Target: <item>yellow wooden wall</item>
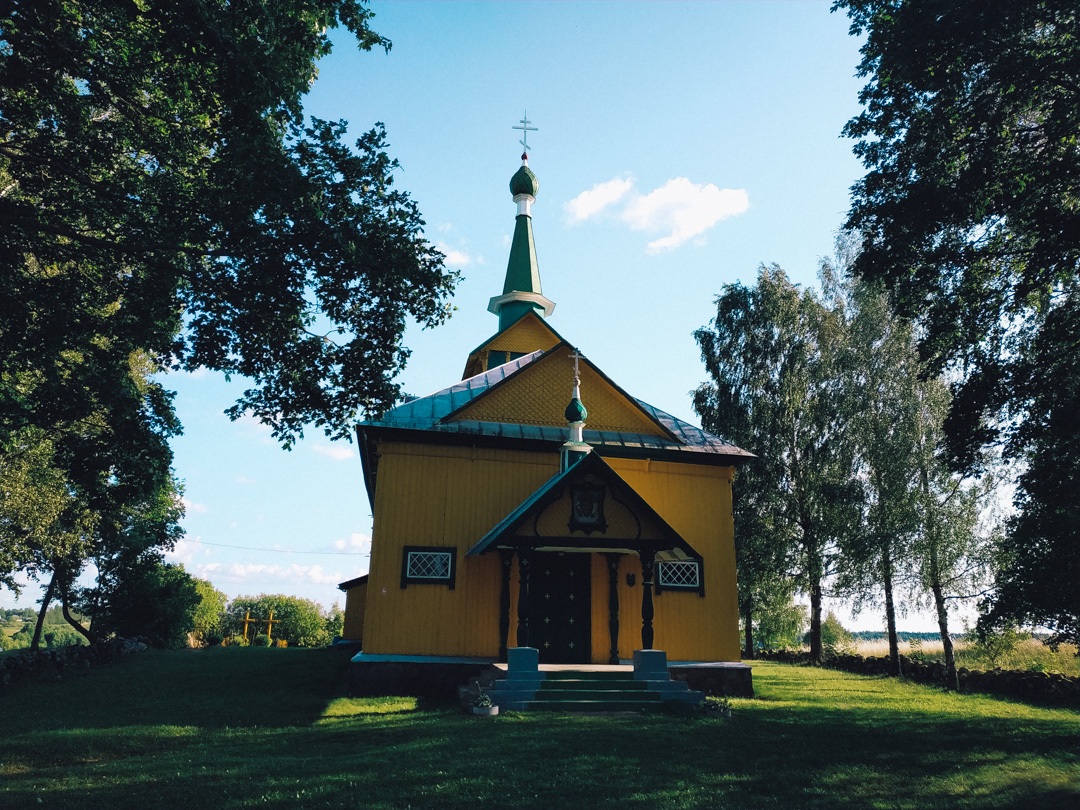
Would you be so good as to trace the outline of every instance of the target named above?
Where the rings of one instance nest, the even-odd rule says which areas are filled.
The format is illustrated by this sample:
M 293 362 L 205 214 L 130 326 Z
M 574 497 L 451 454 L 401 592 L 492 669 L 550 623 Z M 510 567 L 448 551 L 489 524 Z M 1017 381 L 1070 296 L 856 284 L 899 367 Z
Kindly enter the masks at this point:
M 530 313 L 525 316 L 506 329 L 498 333 L 475 350 L 467 360 L 464 379 L 488 370 L 491 366 L 487 352 L 494 351 L 527 354 L 540 350 L 550 349 L 558 343 L 558 338 L 538 315 Z
M 380 444 L 367 613 L 365 619 L 365 652 L 387 654 L 426 654 L 468 656 L 495 656 L 498 651 L 498 601 L 501 578 L 498 554 L 494 553 L 466 560 L 464 554 L 502 518 L 558 471 L 556 455 L 550 454 L 384 442 Z M 401 590 L 402 547 L 408 545 L 456 547 L 456 589 L 434 584 L 412 584 Z
M 497 552 L 466 560 L 465 553 L 498 522 L 558 471 L 558 454 L 384 442 L 380 446 L 372 552 L 363 645 L 367 653 L 494 657 L 498 651 L 500 568 Z M 730 488 L 731 468 L 639 460 L 605 459 L 681 536 L 703 555 L 706 593 L 666 591 L 655 597 L 655 647 L 667 650 L 669 660 L 738 660 L 739 652 Z M 443 585 L 412 584 L 401 590 L 402 546 L 451 546 L 457 549 L 455 590 Z M 622 559 L 619 576 L 620 616 L 619 653 L 624 659 L 641 646 L 641 569 L 636 555 Z M 593 662 L 605 664 L 608 658 L 608 582 L 605 557 L 595 553 L 592 563 Z M 512 580 L 510 647 L 515 645 L 517 581 L 516 563 Z M 635 574 L 636 586 L 626 586 L 626 573 Z
M 731 488 L 732 468 L 626 459 L 606 459 L 612 468 L 645 499 L 670 526 L 704 557 L 705 597 L 700 597 L 696 592 L 666 591 L 654 597 L 655 612 L 654 625 L 656 647 L 667 651 L 669 660 L 712 661 L 738 661 L 740 657 Z M 625 591 L 620 591 L 620 654 L 640 648 L 641 571 L 639 559 L 622 560 L 620 588 L 625 587 L 625 573 L 635 573 L 639 584 L 623 599 Z M 607 594 L 606 585 L 599 590 L 594 565 L 594 657 L 597 651 L 596 638 L 595 593 Z M 628 615 L 628 610 L 636 612 L 636 617 Z
M 346 593 L 346 604 L 342 636 L 345 640 L 356 641 L 362 641 L 368 583 L 364 582 L 350 588 Z
M 500 332 L 481 347 L 482 350 L 530 353 L 541 349 L 546 350 L 551 348 L 557 344 L 558 339 L 552 331 L 535 314 L 524 317 L 508 328 Z

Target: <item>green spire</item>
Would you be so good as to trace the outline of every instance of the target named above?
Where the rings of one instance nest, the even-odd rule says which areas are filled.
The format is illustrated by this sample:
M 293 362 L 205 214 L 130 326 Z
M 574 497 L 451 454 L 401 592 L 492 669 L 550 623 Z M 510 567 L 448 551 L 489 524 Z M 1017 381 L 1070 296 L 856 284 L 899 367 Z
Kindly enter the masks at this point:
M 489 311 L 499 316 L 499 331 L 507 328 L 527 312 L 534 311 L 542 317 L 550 316 L 555 304 L 545 297 L 542 292 L 531 219 L 531 206 L 538 191 L 538 180 L 528 165 L 528 152 L 522 154 L 522 165 L 512 177 L 510 183 L 510 190 L 518 209 L 502 295 L 492 298 L 489 304 Z
M 519 214 L 516 218 L 514 234 L 512 242 L 503 290 L 504 294 L 517 291 L 541 293 L 541 285 L 533 233 L 531 216 Z

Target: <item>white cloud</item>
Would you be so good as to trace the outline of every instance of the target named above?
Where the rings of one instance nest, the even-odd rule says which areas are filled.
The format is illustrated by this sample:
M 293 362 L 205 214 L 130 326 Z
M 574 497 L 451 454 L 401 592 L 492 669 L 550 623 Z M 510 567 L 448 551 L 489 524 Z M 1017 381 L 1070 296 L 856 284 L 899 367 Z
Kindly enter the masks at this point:
M 354 458 L 355 453 L 351 446 L 340 444 L 334 445 L 313 445 L 312 450 L 317 453 L 331 459 L 338 461 L 342 461 Z
M 569 217 L 571 223 L 583 222 L 623 199 L 633 190 L 634 181 L 629 178 L 615 178 L 611 180 L 596 184 L 592 188 L 582 192 L 563 206 Z
M 744 213 L 749 207 L 749 198 L 745 189 L 722 189 L 711 183 L 698 184 L 684 177 L 678 177 L 645 194 L 637 193 L 632 179 L 617 178 L 597 184 L 566 203 L 565 208 L 572 223 L 581 222 L 610 210 L 620 220 L 635 230 L 666 234 L 648 243 L 645 250 L 650 253 L 670 251 L 703 234 L 722 220 Z
M 227 566 L 215 566 L 213 570 L 222 578 L 234 581 L 278 580 L 295 582 L 300 581 L 318 585 L 335 585 L 342 581 L 341 571 L 325 571 L 321 565 L 306 565 L 294 564 L 287 566 L 273 564 L 235 563 Z M 210 572 L 211 566 L 207 565 L 203 568 Z
M 186 514 L 204 514 L 208 512 L 208 507 L 204 504 L 192 501 L 186 497 L 182 497 L 181 501 L 184 507 Z
M 439 242 L 434 246 L 445 255 L 445 260 L 448 265 L 461 267 L 466 266 L 475 262 L 482 263 L 477 257 L 474 257 L 460 249 L 452 247 L 443 242 Z
M 348 539 L 339 539 L 334 541 L 333 545 L 333 549 L 337 551 L 346 551 L 366 553 L 370 552 L 371 544 L 371 537 L 360 533 L 351 533 Z
M 240 475 L 235 478 L 235 483 L 242 485 L 251 485 L 256 483 L 256 479 L 250 478 L 244 475 Z
M 164 552 L 164 556 L 167 561 L 173 563 L 180 563 L 188 566 L 194 559 L 197 552 L 203 550 L 198 543 L 182 538 L 176 542 L 173 550 Z
M 742 189 L 721 189 L 713 184 L 696 185 L 687 178 L 675 178 L 648 194 L 634 198 L 622 212 L 622 218 L 634 229 L 646 231 L 669 231 L 668 235 L 649 243 L 646 251 L 653 253 L 671 250 L 709 229 L 722 220 L 745 212 L 749 206 L 748 194 Z

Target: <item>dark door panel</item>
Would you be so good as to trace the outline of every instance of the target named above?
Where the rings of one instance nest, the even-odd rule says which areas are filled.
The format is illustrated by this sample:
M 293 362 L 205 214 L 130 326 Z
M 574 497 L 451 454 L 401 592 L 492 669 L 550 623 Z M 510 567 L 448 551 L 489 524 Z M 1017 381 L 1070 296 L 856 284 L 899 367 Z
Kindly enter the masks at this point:
M 541 663 L 591 663 L 591 554 L 539 553 L 534 556 L 530 581 L 530 601 L 532 609 L 530 620 L 530 640 L 538 649 Z

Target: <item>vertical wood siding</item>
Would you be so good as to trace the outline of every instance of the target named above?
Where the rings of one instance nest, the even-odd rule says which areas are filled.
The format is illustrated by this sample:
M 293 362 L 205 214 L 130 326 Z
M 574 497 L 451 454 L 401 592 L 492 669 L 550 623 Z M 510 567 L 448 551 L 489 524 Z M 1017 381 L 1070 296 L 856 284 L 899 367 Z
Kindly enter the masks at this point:
M 500 569 L 498 553 L 465 559 L 466 551 L 559 470 L 557 454 L 385 442 L 381 445 L 364 639 L 364 651 L 372 653 L 494 657 L 498 653 Z M 672 527 L 704 557 L 705 597 L 695 592 L 665 591 L 655 597 L 655 646 L 668 652 L 669 661 L 739 661 L 738 625 L 729 468 L 608 458 L 608 462 Z M 444 585 L 412 584 L 401 590 L 402 547 L 408 545 L 454 547 L 457 551 L 455 590 Z M 620 607 L 619 655 L 625 659 L 641 646 L 641 567 L 635 554 L 621 559 L 618 580 Z M 592 661 L 606 664 L 609 652 L 607 566 L 602 554 L 592 554 Z M 517 564 L 512 571 L 509 646 L 516 644 Z M 635 586 L 627 585 L 626 574 L 634 574 Z
M 552 454 L 394 443 L 385 443 L 380 447 L 364 650 L 371 653 L 470 656 L 495 656 L 498 651 L 498 603 L 501 579 L 497 553 L 466 559 L 464 555 L 495 524 L 558 471 L 558 458 Z M 402 547 L 407 545 L 455 547 L 457 568 L 455 588 L 434 584 L 411 584 L 401 589 Z

